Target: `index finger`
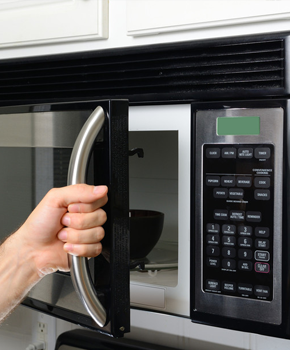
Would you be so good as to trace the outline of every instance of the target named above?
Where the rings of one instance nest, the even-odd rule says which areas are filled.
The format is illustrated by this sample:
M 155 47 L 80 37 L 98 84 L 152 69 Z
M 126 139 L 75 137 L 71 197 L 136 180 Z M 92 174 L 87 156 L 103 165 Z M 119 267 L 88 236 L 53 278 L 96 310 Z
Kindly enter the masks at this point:
M 62 208 L 67 208 L 70 204 L 79 203 L 83 203 L 90 204 L 107 197 L 108 190 L 107 186 L 95 186 L 84 184 L 75 184 L 77 185 L 72 185 L 61 188 L 53 189 L 49 192 L 49 203 L 55 207 Z

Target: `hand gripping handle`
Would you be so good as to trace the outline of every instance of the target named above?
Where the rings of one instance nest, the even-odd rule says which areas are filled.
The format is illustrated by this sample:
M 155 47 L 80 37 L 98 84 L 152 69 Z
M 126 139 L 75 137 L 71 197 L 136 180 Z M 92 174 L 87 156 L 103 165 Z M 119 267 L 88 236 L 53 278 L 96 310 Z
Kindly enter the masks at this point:
M 84 183 L 86 179 L 86 172 L 91 151 L 93 144 L 103 125 L 105 120 L 105 114 L 103 109 L 99 105 L 91 114 L 81 130 L 75 143 L 73 148 L 69 166 L 67 184 L 70 185 Z M 95 322 L 101 327 L 105 325 L 107 316 L 106 315 L 106 311 L 97 297 L 90 274 L 88 270 L 86 258 L 77 256 L 69 255 L 69 262 L 72 281 L 75 289 L 86 309 Z

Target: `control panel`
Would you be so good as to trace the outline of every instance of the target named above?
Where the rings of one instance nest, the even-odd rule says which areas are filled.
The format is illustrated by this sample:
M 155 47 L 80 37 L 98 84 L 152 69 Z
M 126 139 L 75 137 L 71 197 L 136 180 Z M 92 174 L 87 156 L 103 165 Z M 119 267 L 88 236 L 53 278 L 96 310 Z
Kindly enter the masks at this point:
M 271 301 L 273 292 L 273 219 L 274 167 L 274 147 L 270 144 L 232 144 L 222 145 L 208 144 L 203 146 L 203 248 L 203 291 L 211 293 L 219 293 L 247 298 L 254 298 Z
M 195 135 L 193 154 L 195 164 L 194 189 L 194 229 L 192 233 L 194 266 L 192 301 L 192 315 L 199 313 L 228 317 L 234 319 L 274 324 L 281 324 L 282 316 L 282 231 L 283 165 L 283 144 L 284 112 L 283 108 L 237 108 L 237 101 L 231 109 L 231 103 L 224 103 L 221 108 L 216 108 L 217 103 L 196 103 L 197 109 L 193 114 L 193 123 Z M 208 108 L 199 110 L 200 105 Z

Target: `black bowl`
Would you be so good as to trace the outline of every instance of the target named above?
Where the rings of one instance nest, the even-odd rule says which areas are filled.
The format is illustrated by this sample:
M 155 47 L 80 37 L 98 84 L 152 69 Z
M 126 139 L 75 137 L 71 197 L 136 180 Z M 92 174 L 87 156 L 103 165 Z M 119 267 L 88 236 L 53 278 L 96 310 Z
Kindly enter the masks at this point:
M 158 241 L 161 235 L 163 228 L 164 218 L 164 214 L 160 212 L 156 211 L 148 210 L 139 210 L 132 209 L 130 212 L 130 259 L 141 259 L 146 257 L 154 247 Z

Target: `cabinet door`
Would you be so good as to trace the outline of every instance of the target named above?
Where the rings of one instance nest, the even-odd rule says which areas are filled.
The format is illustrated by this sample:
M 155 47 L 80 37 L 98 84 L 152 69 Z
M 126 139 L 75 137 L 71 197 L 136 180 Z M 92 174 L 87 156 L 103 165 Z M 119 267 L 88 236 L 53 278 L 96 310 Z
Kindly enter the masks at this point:
M 84 41 L 89 40 L 104 39 L 108 37 L 108 0 L 44 0 L 40 1 L 34 0 L 0 0 L 0 47 L 10 47 L 72 41 Z
M 153 34 L 176 31 L 204 28 L 215 27 L 226 25 L 250 23 L 265 22 L 290 18 L 290 1 L 286 0 L 258 0 L 254 1 L 244 0 L 201 0 L 197 1 L 187 0 L 178 1 L 174 0 L 169 0 L 165 1 L 161 0 L 127 0 L 127 34 L 133 36 Z

